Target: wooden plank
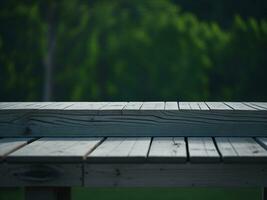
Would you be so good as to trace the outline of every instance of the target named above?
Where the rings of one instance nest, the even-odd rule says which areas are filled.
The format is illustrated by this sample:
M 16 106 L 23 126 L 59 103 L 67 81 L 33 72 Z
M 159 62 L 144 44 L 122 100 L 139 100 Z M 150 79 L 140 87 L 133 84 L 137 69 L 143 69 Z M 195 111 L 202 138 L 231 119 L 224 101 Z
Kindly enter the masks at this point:
M 86 187 L 262 187 L 267 185 L 267 164 L 224 164 L 220 163 L 200 164 L 181 163 L 165 164 L 156 163 L 146 164 L 96 164 L 90 163 L 85 165 L 85 175 L 84 182 Z
M 189 102 L 189 107 L 190 105 L 191 110 L 200 110 L 200 108 L 198 102 Z
M 12 153 L 7 157 L 7 161 L 12 162 L 70 162 L 75 162 L 82 161 L 86 156 L 89 153 L 101 142 L 102 138 L 42 138 L 29 144 L 22 148 Z
M 11 106 L 15 104 L 14 102 L 0 102 L 0 110 L 7 107 Z
M 109 137 L 100 145 L 92 152 L 88 155 L 87 160 L 89 162 L 140 162 L 145 160 L 147 156 L 151 139 L 147 137 L 137 137 L 139 138 L 131 137 Z
M 254 102 L 243 102 L 244 104 L 257 110 L 258 110 L 262 111 L 263 109 L 263 111 L 266 110 L 267 110 L 267 108 L 265 108 L 258 106 L 254 104 L 252 103 Z
M 164 110 L 165 106 L 165 103 L 163 102 L 144 102 L 141 108 L 141 110 Z
M 79 136 L 95 137 L 102 136 L 146 136 L 150 137 L 157 136 L 167 136 L 171 137 L 188 136 L 230 136 L 245 137 L 252 136 L 262 137 L 267 136 L 267 110 L 234 110 L 229 107 L 224 111 L 221 107 L 206 111 L 205 102 L 194 102 L 199 106 L 201 110 L 192 110 L 188 101 L 187 104 L 191 110 L 177 110 L 171 109 L 169 102 L 145 102 L 142 106 L 139 104 L 135 105 L 136 110 L 126 110 L 128 104 L 124 106 L 120 103 L 115 110 L 102 110 L 98 112 L 98 110 L 75 110 L 81 108 L 80 102 L 51 102 L 51 104 L 41 108 L 31 110 L 25 109 L 19 111 L 12 109 L 0 110 L 0 136 L 5 137 L 23 136 L 32 137 Z M 223 102 L 215 102 L 215 103 L 226 106 Z
M 229 106 L 235 110 L 258 110 L 252 107 L 248 106 L 245 104 L 241 102 L 224 102 L 225 104 Z
M 130 102 L 122 109 L 122 113 L 123 115 L 134 114 L 138 114 L 140 109 L 141 109 L 141 108 L 143 104 L 143 102 Z
M 263 137 L 259 137 L 255 139 L 266 149 L 267 147 L 267 138 Z
M 266 109 L 267 109 L 267 103 L 265 102 L 253 102 L 252 104 L 259 107 Z
M 154 162 L 185 162 L 187 158 L 186 146 L 185 141 L 183 137 L 155 137 L 152 142 L 149 153 L 148 160 Z
M 124 107 L 129 103 L 127 102 L 110 102 L 104 106 L 99 110 L 99 114 L 104 115 L 122 115 L 122 111 Z
M 0 165 L 0 187 L 28 187 L 32 186 L 37 187 L 41 186 L 48 187 L 59 187 L 72 186 L 70 187 L 78 186 L 82 186 L 83 178 L 83 173 L 82 164 L 68 163 L 34 163 L 36 164 L 31 163 L 27 164 L 9 163 L 4 163 Z M 56 159 L 52 160 L 56 162 Z
M 84 118 L 87 118 L 88 120 L 88 116 L 93 115 L 97 115 L 99 113 L 100 109 L 104 107 L 104 106 L 108 104 L 108 102 L 75 102 L 74 104 L 65 108 L 64 110 L 71 115 L 71 114 L 75 114 L 77 116 L 81 116 L 80 120 L 84 120 Z
M 173 102 L 169 101 L 170 102 L 165 102 L 165 110 L 179 110 L 178 105 L 178 103 L 177 102 Z
M 197 102 L 200 108 L 200 110 L 209 110 L 209 108 L 205 102 Z
M 0 139 L 0 160 L 4 159 L 7 155 L 24 146 L 25 145 L 29 142 L 33 140 L 33 138 L 4 138 Z
M 218 162 L 220 159 L 219 153 L 218 153 L 214 144 L 212 138 L 206 137 L 189 137 L 188 140 L 188 149 L 190 162 Z
M 217 137 L 215 138 L 218 149 L 222 157 L 223 161 L 226 161 L 230 159 L 231 160 L 230 158 L 235 159 L 237 159 L 238 155 L 238 154 L 230 142 L 228 138 L 224 137 Z
M 243 137 L 234 137 L 236 138 L 230 137 L 224 137 L 220 138 L 216 138 L 216 142 L 219 150 L 222 156 L 223 161 L 228 162 L 262 162 L 267 161 L 267 151 L 258 144 L 253 138 Z
M 42 108 L 53 103 L 49 102 L 21 102 L 17 103 L 13 102 L 14 103 L 10 103 L 9 106 L 5 107 L 4 107 L 0 110 L 12 110 L 10 111 L 15 110 L 33 110 Z
M 179 102 L 179 109 L 182 110 L 191 110 L 191 108 L 189 102 Z
M 101 108 L 101 110 L 122 110 L 127 104 L 127 102 L 111 102 L 109 103 L 108 103 Z
M 45 111 L 50 110 L 63 110 L 70 106 L 74 104 L 74 102 L 53 102 L 53 103 L 48 105 L 44 107 L 42 107 L 43 112 L 44 111 L 47 110 Z
M 140 110 L 140 109 L 143 104 L 143 102 L 129 102 L 124 108 L 123 106 L 123 110 Z
M 222 102 L 206 102 L 207 106 L 212 110 L 231 110 L 233 109 Z
M 5 110 L 10 108 L 12 111 L 12 107 L 16 107 L 17 105 L 21 106 L 25 106 L 30 105 L 33 103 L 31 102 L 7 102 L 9 103 L 4 103 L 4 106 L 0 107 L 0 110 Z
M 75 110 L 84 111 L 99 110 L 104 107 L 104 106 L 108 104 L 107 102 L 76 102 L 70 106 L 65 108 L 65 110 Z
M 209 110 L 209 107 L 203 102 L 180 102 L 179 105 L 180 105 L 182 110 Z

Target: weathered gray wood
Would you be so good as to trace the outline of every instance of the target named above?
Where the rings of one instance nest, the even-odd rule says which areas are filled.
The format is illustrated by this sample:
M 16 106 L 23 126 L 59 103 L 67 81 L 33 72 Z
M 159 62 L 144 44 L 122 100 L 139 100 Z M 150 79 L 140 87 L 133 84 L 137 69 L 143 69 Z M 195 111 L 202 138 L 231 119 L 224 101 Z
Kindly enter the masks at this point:
M 207 106 L 212 110 L 231 110 L 233 109 L 222 102 L 206 102 Z
M 255 139 L 257 140 L 255 141 L 258 141 L 266 150 L 267 148 L 267 138 L 263 137 L 259 137 Z
M 208 102 L 207 105 L 203 102 L 184 102 L 187 108 L 182 106 L 183 102 L 180 102 L 181 109 L 177 110 L 176 102 L 129 102 L 111 102 L 104 106 L 100 107 L 104 102 L 95 102 L 99 107 L 95 107 L 91 109 L 86 108 L 86 104 L 90 105 L 90 102 L 50 102 L 50 104 L 41 108 L 35 109 L 26 109 L 18 110 L 10 109 L 0 110 L 0 136 L 5 137 L 21 136 L 34 137 L 45 136 L 49 137 L 60 136 L 153 136 L 252 136 L 267 136 L 267 110 L 240 110 L 235 110 L 221 102 Z M 208 110 L 208 104 L 212 110 Z
M 237 137 L 231 138 L 233 137 L 224 137 L 220 138 L 216 138 L 216 142 L 219 150 L 222 156 L 223 161 L 228 162 L 262 162 L 267 161 L 267 151 L 258 144 L 253 138 L 249 138 L 245 137 L 243 138 Z
M 180 108 L 182 110 L 209 110 L 209 107 L 203 102 L 179 102 Z
M 265 102 L 252 102 L 253 105 L 258 106 L 262 108 L 267 109 L 267 103 Z
M 55 110 L 53 111 L 59 110 L 63 110 L 73 105 L 75 103 L 73 102 L 53 102 L 53 103 L 46 106 L 42 107 L 42 110 L 46 111 L 49 110 Z
M 257 110 L 263 111 L 267 110 L 267 108 L 265 108 L 258 106 L 254 104 L 252 103 L 254 102 L 243 102 L 244 104 Z
M 75 162 L 82 161 L 87 155 L 89 153 L 101 142 L 102 138 L 42 138 L 29 144 L 20 149 L 8 155 L 7 161 L 12 162 Z
M 205 102 L 197 102 L 201 110 L 209 110 L 209 108 Z
M 258 110 L 245 104 L 241 102 L 224 102 L 226 105 L 234 109 L 235 110 Z
M 188 102 L 179 102 L 179 109 L 182 110 L 191 110 L 190 103 Z
M 104 106 L 108 104 L 108 102 L 77 102 L 65 108 L 65 110 L 69 110 L 84 111 L 97 111 L 104 107 Z
M 53 103 L 51 102 L 11 102 L 9 103 L 8 103 L 4 106 L 0 107 L 1 112 L 5 111 L 7 110 L 12 112 L 19 111 L 30 111 L 44 108 L 49 105 L 53 105 Z
M 130 103 L 126 104 L 127 105 L 123 107 L 123 111 L 134 110 L 140 110 L 140 109 L 143 104 L 143 102 L 128 102 Z
M 28 143 L 29 142 L 33 140 L 33 138 L 3 138 L 1 139 L 0 140 L 0 160 L 4 159 L 4 157 L 16 150 L 22 147 Z
M 6 109 L 4 108 L 8 107 L 12 106 L 16 104 L 15 102 L 0 102 L 0 110 L 2 109 Z
M 213 142 L 212 138 L 202 137 L 189 137 L 188 140 L 188 150 L 190 162 L 219 162 L 220 158 L 220 156 L 216 149 L 216 148 Z
M 138 115 L 143 104 L 143 102 L 129 102 L 122 110 L 122 115 Z
M 165 102 L 165 110 L 178 110 L 179 108 L 178 107 L 178 103 L 176 102 Z
M 57 163 L 59 164 L 52 163 L 48 164 L 48 163 L 41 164 L 41 163 L 30 164 L 4 163 L 0 165 L 0 187 L 13 187 L 46 186 L 52 187 L 54 186 L 58 187 L 69 186 L 81 186 L 83 183 L 83 173 L 82 164 L 78 164 L 70 163 L 71 164 L 63 163 Z
M 26 187 L 24 191 L 25 195 L 25 200 L 36 200 L 38 197 L 38 200 L 70 200 L 71 198 L 71 188 L 69 187 Z
M 150 138 L 146 137 L 140 137 L 136 138 L 132 137 L 112 137 L 108 138 L 92 152 L 88 155 L 87 160 L 89 162 L 140 162 L 145 161 L 145 160 L 147 156 L 150 144 Z
M 150 164 L 93 164 L 85 164 L 85 178 L 84 180 L 85 186 L 92 187 L 203 187 L 228 187 L 232 186 L 243 187 L 262 187 L 267 185 L 267 164 L 251 164 L 247 165 L 241 164 L 220 164 L 222 163 L 214 164 L 192 164 L 188 163 L 184 164 L 158 164 L 154 163 Z
M 154 137 L 152 141 L 148 157 L 149 161 L 156 162 L 185 162 L 187 158 L 186 146 L 184 138 L 180 137 Z
M 144 102 L 141 108 L 141 110 L 164 110 L 165 106 L 165 103 L 163 102 Z
M 191 110 L 201 110 L 199 106 L 198 102 L 189 102 L 189 107 L 190 105 Z
M 109 115 L 107 114 L 114 115 L 121 115 L 122 113 L 123 108 L 129 103 L 125 102 L 109 102 L 109 103 L 105 105 L 99 110 L 99 114 L 104 115 Z

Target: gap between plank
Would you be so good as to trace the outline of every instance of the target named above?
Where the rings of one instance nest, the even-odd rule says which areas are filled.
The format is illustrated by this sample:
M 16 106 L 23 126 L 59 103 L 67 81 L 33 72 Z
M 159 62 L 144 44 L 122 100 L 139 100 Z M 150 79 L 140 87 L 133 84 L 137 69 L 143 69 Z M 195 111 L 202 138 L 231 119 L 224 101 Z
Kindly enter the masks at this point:
M 88 155 L 92 152 L 104 142 L 107 138 L 108 137 L 103 137 L 100 142 L 96 144 L 93 148 L 89 149 L 87 153 L 83 156 L 83 161 L 85 161 Z

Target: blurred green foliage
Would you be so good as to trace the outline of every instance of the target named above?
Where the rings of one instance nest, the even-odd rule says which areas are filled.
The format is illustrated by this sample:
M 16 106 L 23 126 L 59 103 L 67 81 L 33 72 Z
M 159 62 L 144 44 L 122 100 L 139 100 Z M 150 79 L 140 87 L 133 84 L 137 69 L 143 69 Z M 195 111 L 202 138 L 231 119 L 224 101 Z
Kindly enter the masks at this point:
M 119 0 L 113 1 L 83 1 L 79 0 L 65 1 L 22 1 L 10 0 L 0 2 L 0 101 L 38 101 L 43 99 L 44 71 L 44 60 L 49 50 L 48 36 L 49 24 L 47 14 L 52 5 L 55 12 L 53 29 L 56 39 L 56 48 L 53 63 L 53 77 L 52 81 L 53 91 L 52 100 L 73 100 L 77 101 L 114 100 L 206 100 L 267 101 L 266 87 L 267 83 L 267 22 L 266 18 L 244 17 L 237 14 L 224 24 L 219 20 L 206 19 L 191 12 L 182 10 L 178 1 L 161 0 L 149 1 L 138 0 L 128 1 Z M 218 5 L 222 5 L 223 1 L 218 1 Z

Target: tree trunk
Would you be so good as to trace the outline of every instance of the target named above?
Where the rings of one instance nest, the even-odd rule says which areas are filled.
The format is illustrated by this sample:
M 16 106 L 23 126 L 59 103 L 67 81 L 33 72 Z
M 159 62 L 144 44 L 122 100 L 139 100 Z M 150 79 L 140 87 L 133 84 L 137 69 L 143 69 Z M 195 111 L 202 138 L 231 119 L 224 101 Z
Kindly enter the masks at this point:
M 55 16 L 55 3 L 51 2 L 48 6 L 47 13 L 47 23 L 48 27 L 47 36 L 47 53 L 44 59 L 44 84 L 43 97 L 43 101 L 50 101 L 52 100 L 53 88 L 53 75 L 54 61 L 54 57 L 56 45 Z

